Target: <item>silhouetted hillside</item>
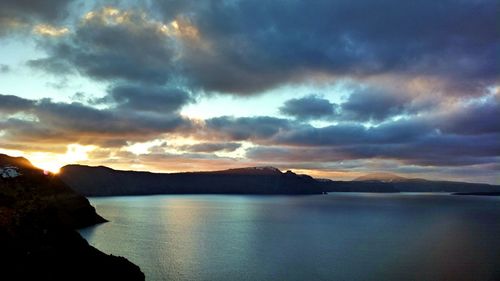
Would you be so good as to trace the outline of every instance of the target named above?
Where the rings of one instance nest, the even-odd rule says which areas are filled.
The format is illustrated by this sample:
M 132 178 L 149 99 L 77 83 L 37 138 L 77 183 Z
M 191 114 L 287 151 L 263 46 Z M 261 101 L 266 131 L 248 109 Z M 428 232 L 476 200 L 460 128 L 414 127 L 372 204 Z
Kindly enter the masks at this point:
M 379 192 L 384 193 L 399 192 L 392 183 L 381 182 L 373 181 L 339 181 L 323 180 L 319 181 L 321 187 L 323 191 L 328 192 Z
M 494 185 L 485 184 L 477 183 L 457 182 L 449 181 L 434 181 L 418 179 L 410 179 L 406 181 L 394 183 L 395 188 L 402 192 L 487 192 L 500 191 L 500 186 Z
M 410 179 L 391 174 L 371 174 L 352 181 L 335 181 L 324 179 L 314 179 L 306 175 L 298 175 L 290 171 L 283 173 L 274 167 L 256 167 L 232 169 L 220 171 L 208 172 L 173 173 L 171 174 L 114 170 L 104 166 L 94 167 L 79 165 L 69 165 L 62 168 L 60 174 L 61 179 L 74 189 L 87 196 L 139 195 L 156 194 L 318 194 L 324 192 L 483 192 L 500 191 L 500 187 L 484 184 L 443 181 L 432 181 L 421 179 Z
M 296 174 L 290 171 L 283 173 L 274 167 L 254 167 L 211 172 L 174 173 L 170 174 L 114 170 L 106 167 L 93 167 L 78 165 L 68 165 L 61 169 L 60 176 L 70 187 L 87 196 L 132 195 L 155 194 L 320 194 L 321 190 L 317 181 L 309 176 Z
M 398 191 L 403 192 L 491 192 L 500 191 L 500 186 L 486 184 L 448 181 L 434 181 L 418 178 L 406 178 L 398 175 L 386 173 L 372 173 L 355 179 L 351 182 L 358 185 L 365 184 L 374 184 L 381 186 L 381 187 L 385 185 L 388 188 L 393 188 Z
M 57 176 L 44 174 L 42 170 L 33 167 L 29 161 L 23 158 L 15 158 L 0 154 L 0 168 L 10 167 L 17 170 L 21 174 L 14 177 L 0 177 L 0 264 L 2 269 L 0 273 L 0 280 L 145 280 L 139 268 L 123 258 L 110 256 L 105 254 L 90 246 L 74 229 L 105 222 L 95 211 L 86 198 L 76 193 L 60 180 Z

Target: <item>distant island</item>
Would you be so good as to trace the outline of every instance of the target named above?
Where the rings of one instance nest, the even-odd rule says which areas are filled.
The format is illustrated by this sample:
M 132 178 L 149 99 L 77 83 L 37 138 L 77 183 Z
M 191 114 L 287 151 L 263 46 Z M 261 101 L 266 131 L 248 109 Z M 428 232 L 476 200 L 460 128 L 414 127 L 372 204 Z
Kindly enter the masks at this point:
M 321 194 L 331 192 L 485 192 L 500 191 L 500 186 L 462 182 L 442 181 L 433 181 L 422 179 L 413 179 L 385 173 L 369 174 L 351 181 L 337 181 L 326 179 L 315 179 L 310 176 L 297 174 L 291 171 L 283 172 L 273 167 L 251 167 L 208 172 L 164 173 L 157 173 L 133 171 L 121 171 L 102 166 L 95 167 L 80 165 L 69 165 L 62 168 L 59 175 L 64 182 L 80 193 L 86 196 L 140 195 L 157 194 L 284 194 L 296 195 L 303 194 Z
M 484 196 L 500 196 L 500 191 L 495 191 L 497 192 L 458 192 L 452 194 L 454 195 L 467 195 Z
M 144 280 L 144 275 L 138 267 L 124 258 L 105 254 L 90 246 L 74 229 L 90 226 L 105 222 L 105 219 L 99 216 L 86 198 L 78 194 L 61 181 L 58 176 L 46 173 L 36 168 L 26 159 L 19 157 L 10 157 L 6 155 L 0 154 L 0 261 L 1 267 L 0 280 L 132 280 Z
M 419 178 L 408 178 L 389 173 L 372 173 L 356 178 L 351 181 L 339 181 L 323 180 L 322 182 L 324 190 L 331 192 L 337 191 L 378 192 L 445 192 L 449 193 L 472 192 L 500 192 L 500 186 L 487 184 L 450 181 L 436 181 Z

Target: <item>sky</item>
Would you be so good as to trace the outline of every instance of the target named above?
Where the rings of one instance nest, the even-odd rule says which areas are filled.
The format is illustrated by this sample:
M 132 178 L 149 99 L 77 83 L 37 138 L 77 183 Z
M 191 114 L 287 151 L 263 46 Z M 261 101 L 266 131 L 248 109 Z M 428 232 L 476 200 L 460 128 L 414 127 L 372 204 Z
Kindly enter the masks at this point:
M 204 0 L 97 1 L 57 0 L 38 1 L 2 0 L 0 4 L 0 153 L 28 157 L 36 166 L 54 171 L 67 164 L 103 165 L 118 169 L 163 172 L 214 170 L 250 166 L 272 166 L 322 178 L 348 180 L 370 172 L 392 172 L 403 176 L 500 184 L 500 25 L 497 0 L 400 1 L 396 0 L 275 0 Z

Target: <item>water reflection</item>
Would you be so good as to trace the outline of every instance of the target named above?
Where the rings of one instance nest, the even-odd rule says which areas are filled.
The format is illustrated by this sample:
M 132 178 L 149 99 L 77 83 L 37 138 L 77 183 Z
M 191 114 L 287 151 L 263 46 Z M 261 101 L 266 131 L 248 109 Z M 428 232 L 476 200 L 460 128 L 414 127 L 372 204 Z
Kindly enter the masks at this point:
M 442 195 L 362 194 L 339 194 L 325 196 L 269 196 L 160 196 L 100 198 L 90 200 L 100 213 L 113 222 L 81 231 L 89 242 L 105 252 L 125 256 L 140 265 L 149 280 L 444 280 L 499 280 L 500 242 L 496 241 L 500 234 L 500 199 Z

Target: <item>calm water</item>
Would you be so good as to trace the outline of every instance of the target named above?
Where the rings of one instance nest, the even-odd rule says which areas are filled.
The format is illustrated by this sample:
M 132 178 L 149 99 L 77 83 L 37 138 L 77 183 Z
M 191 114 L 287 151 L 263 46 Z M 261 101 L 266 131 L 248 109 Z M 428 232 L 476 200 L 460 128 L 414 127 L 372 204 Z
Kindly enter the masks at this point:
M 141 267 L 148 280 L 390 280 L 500 280 L 500 197 L 458 196 L 431 194 L 332 194 L 313 196 L 213 196 L 209 195 L 114 197 L 90 199 L 98 212 L 112 222 L 81 230 L 82 235 L 93 245 L 104 252 L 124 256 Z

